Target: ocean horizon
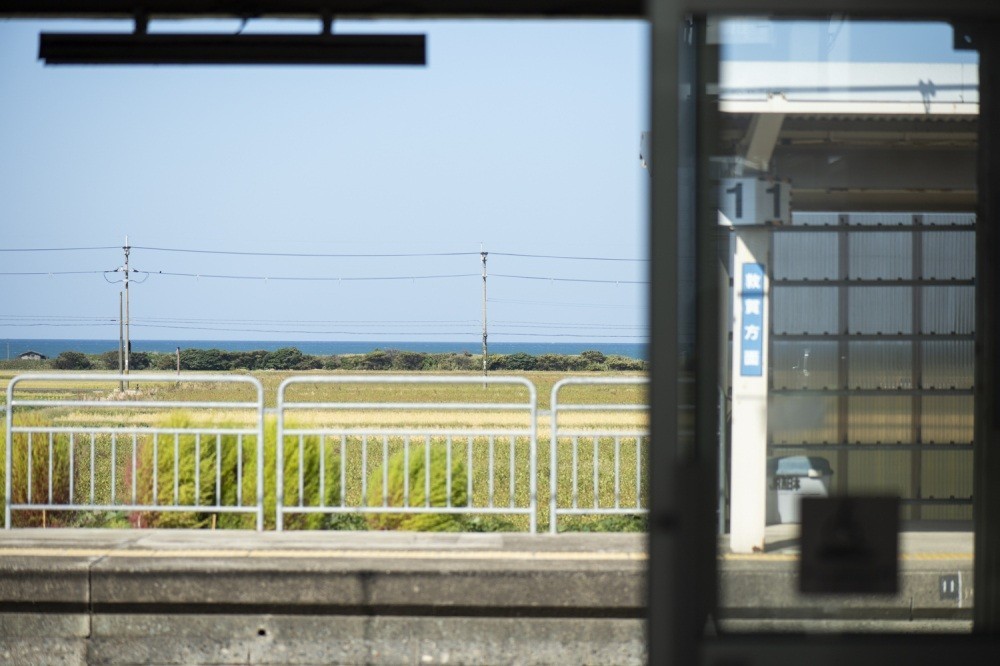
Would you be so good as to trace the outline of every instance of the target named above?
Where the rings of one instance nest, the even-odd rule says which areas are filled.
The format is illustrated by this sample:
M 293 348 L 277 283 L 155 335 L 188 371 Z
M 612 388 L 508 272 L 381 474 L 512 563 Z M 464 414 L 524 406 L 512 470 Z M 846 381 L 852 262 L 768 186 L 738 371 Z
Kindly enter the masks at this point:
M 481 341 L 365 341 L 245 340 L 203 340 L 165 339 L 161 340 L 132 340 L 132 352 L 173 353 L 177 349 L 217 349 L 232 351 L 274 350 L 287 347 L 295 347 L 305 354 L 317 356 L 364 354 L 378 349 L 433 353 L 461 353 L 482 354 Z M 521 352 L 536 356 L 544 354 L 577 355 L 584 351 L 595 350 L 608 355 L 616 355 L 648 361 L 648 345 L 644 342 L 629 343 L 613 342 L 490 342 L 489 354 L 509 354 Z M 14 359 L 28 350 L 52 358 L 67 350 L 90 354 L 98 354 L 118 349 L 118 340 L 70 339 L 0 339 L 2 358 Z

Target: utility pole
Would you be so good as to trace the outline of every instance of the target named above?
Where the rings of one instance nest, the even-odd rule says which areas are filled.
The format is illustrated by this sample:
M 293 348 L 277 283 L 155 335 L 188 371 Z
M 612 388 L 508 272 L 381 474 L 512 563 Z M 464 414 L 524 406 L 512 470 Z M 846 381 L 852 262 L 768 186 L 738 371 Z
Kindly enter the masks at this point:
M 124 338 L 123 327 L 124 323 L 123 312 L 123 295 L 121 291 L 119 293 L 119 336 L 118 359 L 118 366 L 119 374 L 123 374 L 124 362 Z M 119 390 L 124 392 L 124 383 L 120 381 L 119 384 Z
M 484 380 L 484 387 L 486 386 L 485 379 L 488 373 L 488 351 L 487 310 L 487 260 L 488 252 L 482 249 L 481 244 L 482 276 L 482 357 Z
M 124 374 L 128 376 L 130 367 L 131 342 L 130 341 L 130 307 L 129 290 L 130 274 L 129 261 L 130 247 L 128 241 L 128 237 L 126 234 L 124 250 L 125 255 L 124 276 L 125 302 L 125 342 L 124 365 Z M 128 388 L 127 382 L 125 387 Z

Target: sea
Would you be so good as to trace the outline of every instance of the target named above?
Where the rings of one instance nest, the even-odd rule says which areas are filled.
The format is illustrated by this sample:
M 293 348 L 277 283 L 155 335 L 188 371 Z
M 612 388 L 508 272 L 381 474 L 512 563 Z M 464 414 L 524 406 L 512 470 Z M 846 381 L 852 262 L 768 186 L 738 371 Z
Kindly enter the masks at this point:
M 465 352 L 481 354 L 481 341 L 468 342 L 430 341 L 320 341 L 286 340 L 282 341 L 242 340 L 138 340 L 132 339 L 132 352 L 174 353 L 177 348 L 216 349 L 231 351 L 273 350 L 292 346 L 309 355 L 331 355 L 362 354 L 378 349 L 432 353 Z M 648 359 L 648 345 L 643 342 L 489 342 L 489 354 L 509 354 L 521 352 L 533 355 L 550 354 L 575 355 L 588 350 L 596 350 L 608 355 L 615 355 L 644 360 Z M 118 340 L 72 339 L 0 339 L 0 358 L 14 359 L 25 351 L 34 351 L 51 358 L 65 351 L 73 351 L 89 354 L 97 354 L 118 349 Z

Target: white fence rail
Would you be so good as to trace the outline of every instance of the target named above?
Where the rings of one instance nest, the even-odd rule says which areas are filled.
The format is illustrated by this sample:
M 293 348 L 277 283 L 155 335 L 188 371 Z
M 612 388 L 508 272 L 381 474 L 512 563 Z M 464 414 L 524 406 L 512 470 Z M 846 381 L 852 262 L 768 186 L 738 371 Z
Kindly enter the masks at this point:
M 276 529 L 357 527 L 392 529 L 414 517 L 450 516 L 507 521 L 502 527 L 538 531 L 538 393 L 530 380 L 511 377 L 427 376 L 333 376 L 288 377 L 277 389 L 275 519 Z M 115 512 L 123 514 L 251 514 L 258 531 L 265 527 L 264 394 L 261 381 L 248 376 L 214 375 L 52 373 L 18 375 L 8 384 L 6 412 L 5 528 L 13 526 L 12 515 L 22 512 Z M 551 395 L 549 530 L 556 533 L 561 519 L 572 516 L 643 515 L 647 512 L 648 404 L 616 393 L 615 387 L 644 386 L 649 379 L 572 377 L 555 383 Z M 211 386 L 245 384 L 247 398 L 220 400 L 171 399 L 183 395 L 211 398 Z M 608 387 L 605 402 L 591 390 L 585 400 L 573 400 L 573 386 Z M 143 384 L 143 391 L 123 393 L 115 390 L 121 381 Z M 172 391 L 177 383 L 209 390 Z
M 5 482 L 5 528 L 10 529 L 14 512 L 186 512 L 211 514 L 234 513 L 252 514 L 257 531 L 264 527 L 264 478 L 263 387 L 255 377 L 215 375 L 134 374 L 130 375 L 51 373 L 14 376 L 7 388 Z M 244 401 L 211 401 L 155 399 L 179 383 L 209 387 L 225 384 L 243 384 L 252 399 Z M 134 393 L 115 391 L 122 381 L 142 385 L 146 390 Z M 171 413 L 184 409 L 184 416 L 171 423 Z
M 508 377 L 481 378 L 465 376 L 363 376 L 292 377 L 282 382 L 278 391 L 277 469 L 285 471 L 276 475 L 276 528 L 282 530 L 290 516 L 311 514 L 373 516 L 392 521 L 402 516 L 429 515 L 463 515 L 526 516 L 530 533 L 537 530 L 537 396 L 535 386 L 527 379 Z M 406 399 L 407 387 L 434 385 L 445 400 L 428 402 Z M 343 399 L 353 385 L 366 385 L 366 402 Z M 464 385 L 463 401 L 447 401 L 448 385 Z M 482 401 L 468 402 L 477 391 Z M 511 402 L 511 392 L 524 396 Z
M 639 422 L 625 415 L 648 414 L 648 405 L 617 402 L 586 403 L 574 402 L 562 396 L 577 386 L 619 387 L 648 385 L 648 379 L 643 377 L 611 378 L 574 377 L 561 380 L 554 385 L 551 395 L 550 470 L 550 533 L 557 533 L 559 516 L 630 515 L 644 515 L 648 512 L 646 480 L 649 475 L 645 463 L 648 458 L 649 432 L 645 418 Z M 567 423 L 573 414 L 587 414 L 591 416 L 576 423 Z M 601 496 L 613 498 L 610 502 L 601 502 Z M 601 492 L 606 487 L 613 492 Z

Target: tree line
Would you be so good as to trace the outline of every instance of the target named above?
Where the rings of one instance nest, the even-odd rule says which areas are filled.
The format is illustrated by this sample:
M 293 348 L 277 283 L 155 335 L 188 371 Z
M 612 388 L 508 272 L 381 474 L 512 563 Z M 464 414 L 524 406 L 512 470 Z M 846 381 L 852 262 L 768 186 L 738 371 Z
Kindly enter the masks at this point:
M 377 349 L 364 354 L 330 355 L 309 355 L 292 346 L 275 350 L 232 351 L 219 349 L 184 349 L 180 351 L 180 369 L 192 371 L 273 370 L 309 370 L 320 369 L 360 371 L 474 371 L 482 368 L 482 357 L 466 352 L 432 353 L 385 349 Z M 576 355 L 550 354 L 533 355 L 521 352 L 489 356 L 489 369 L 495 371 L 647 371 L 648 361 L 589 350 Z M 100 354 L 86 354 L 74 351 L 64 351 L 57 358 L 39 361 L 17 361 L 15 369 L 109 370 L 119 370 L 119 351 L 110 351 Z M 132 352 L 129 358 L 129 369 L 171 371 L 177 370 L 177 357 L 174 353 Z

